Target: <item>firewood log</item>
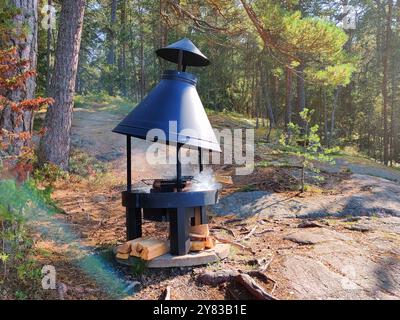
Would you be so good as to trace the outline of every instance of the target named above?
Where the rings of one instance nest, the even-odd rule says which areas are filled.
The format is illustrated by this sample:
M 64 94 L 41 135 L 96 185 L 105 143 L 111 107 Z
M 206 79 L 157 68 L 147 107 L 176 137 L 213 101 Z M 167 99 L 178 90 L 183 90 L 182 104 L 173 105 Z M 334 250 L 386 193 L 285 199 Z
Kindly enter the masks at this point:
M 190 250 L 193 251 L 201 251 L 205 249 L 205 242 L 203 241 L 191 241 L 190 244 Z
M 209 229 L 208 224 L 201 224 L 199 225 L 191 226 L 190 231 L 190 233 L 201 235 L 206 237 L 209 236 Z
M 213 238 L 211 236 L 207 236 L 209 237 L 206 237 L 205 243 L 205 247 L 206 249 L 210 249 L 214 247 L 215 246 Z
M 208 237 L 200 234 L 191 233 L 189 234 L 190 240 L 195 241 L 206 241 L 207 238 Z
M 116 256 L 116 258 L 125 260 L 128 259 L 130 254 L 128 253 L 117 253 Z
M 158 239 L 150 238 L 152 239 L 147 239 L 139 241 L 134 248 L 133 256 L 134 255 L 139 254 L 140 258 L 144 260 L 150 260 L 167 253 L 169 252 L 169 243 L 166 241 Z M 131 254 L 132 256 L 132 251 Z

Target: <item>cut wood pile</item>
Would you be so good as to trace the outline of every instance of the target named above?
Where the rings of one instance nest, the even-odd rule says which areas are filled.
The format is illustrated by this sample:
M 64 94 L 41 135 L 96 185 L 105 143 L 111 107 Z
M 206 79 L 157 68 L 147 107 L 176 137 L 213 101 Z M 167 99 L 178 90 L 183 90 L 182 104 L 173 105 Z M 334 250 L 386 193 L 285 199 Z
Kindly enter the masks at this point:
M 192 226 L 191 225 L 189 237 L 190 235 L 190 250 L 193 251 L 201 251 L 207 249 L 212 249 L 215 245 L 215 240 L 210 236 L 208 224 L 201 224 L 199 225 Z
M 140 258 L 147 261 L 168 253 L 170 249 L 168 240 L 163 240 L 151 237 L 153 238 L 139 238 L 128 241 L 117 247 L 116 258 L 126 260 L 131 256 Z M 208 249 L 212 249 L 215 245 L 215 240 L 210 236 L 208 224 L 202 224 L 200 225 L 192 226 L 190 229 L 190 251 L 197 252 Z
M 151 260 L 157 257 L 169 252 L 169 242 L 167 241 L 154 238 L 139 238 L 132 240 L 128 241 L 121 245 L 117 247 L 117 252 L 116 257 L 119 259 L 123 259 L 125 260 L 132 256 L 140 258 L 144 260 Z

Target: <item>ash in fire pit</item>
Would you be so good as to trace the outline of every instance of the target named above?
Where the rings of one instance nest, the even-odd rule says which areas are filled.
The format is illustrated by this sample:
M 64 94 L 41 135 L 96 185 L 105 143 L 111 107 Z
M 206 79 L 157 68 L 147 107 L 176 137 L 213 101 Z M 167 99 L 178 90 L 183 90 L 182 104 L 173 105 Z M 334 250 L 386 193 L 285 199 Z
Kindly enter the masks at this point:
M 207 66 L 210 62 L 191 41 L 186 38 L 156 51 L 158 56 L 169 61 L 177 63 L 177 71 L 169 70 L 165 71 L 160 82 L 128 115 L 113 131 L 127 136 L 127 190 L 122 193 L 122 203 L 126 208 L 127 241 L 142 237 L 142 218 L 157 221 L 170 221 L 170 250 L 173 255 L 183 255 L 188 253 L 190 246 L 189 229 L 190 225 L 207 224 L 206 206 L 216 204 L 218 197 L 218 185 L 212 177 L 212 171 L 203 171 L 202 150 L 221 152 L 220 147 L 196 90 L 197 78 L 192 74 L 185 72 L 187 66 Z M 149 183 L 144 181 L 150 188 L 137 190 L 132 189 L 131 174 L 131 137 L 146 139 L 148 132 L 153 129 L 162 130 L 167 138 L 164 142 L 169 145 L 175 145 L 177 154 L 176 177 L 169 179 L 155 179 Z M 194 177 L 182 176 L 182 166 L 179 155 L 181 149 L 185 144 L 198 149 L 199 174 Z M 186 129 L 190 129 L 194 136 L 178 134 Z M 174 132 L 170 132 L 170 121 L 178 124 Z

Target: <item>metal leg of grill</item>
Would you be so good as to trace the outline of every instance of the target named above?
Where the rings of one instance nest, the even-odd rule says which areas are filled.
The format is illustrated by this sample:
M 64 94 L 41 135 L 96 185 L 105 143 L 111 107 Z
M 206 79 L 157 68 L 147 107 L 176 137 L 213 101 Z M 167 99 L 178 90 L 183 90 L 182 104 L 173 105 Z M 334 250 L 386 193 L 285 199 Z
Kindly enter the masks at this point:
M 141 208 L 133 208 L 127 207 L 126 210 L 126 229 L 127 241 L 132 240 L 137 238 L 142 237 L 142 215 Z
M 177 208 L 176 211 L 170 213 L 170 244 L 171 254 L 176 255 L 184 255 L 188 253 L 190 248 L 189 229 L 189 225 L 190 221 L 189 217 L 185 208 Z

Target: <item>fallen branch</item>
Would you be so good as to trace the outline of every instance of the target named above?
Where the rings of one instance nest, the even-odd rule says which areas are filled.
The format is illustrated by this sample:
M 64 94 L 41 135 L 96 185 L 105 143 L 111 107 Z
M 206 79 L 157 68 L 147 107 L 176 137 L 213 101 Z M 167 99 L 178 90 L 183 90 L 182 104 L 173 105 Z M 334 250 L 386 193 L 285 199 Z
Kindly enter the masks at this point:
M 197 280 L 201 283 L 204 284 L 214 286 L 220 285 L 220 284 L 231 281 L 233 278 L 239 275 L 239 272 L 234 270 L 218 270 L 220 271 L 210 272 L 206 272 L 198 276 Z
M 254 254 L 254 252 L 251 248 L 237 242 L 222 238 L 220 238 L 214 235 L 214 238 L 218 241 L 222 243 L 228 243 L 241 249 L 244 250 L 248 251 Z
M 254 233 L 255 236 L 259 236 L 265 234 L 265 233 L 274 232 L 274 230 L 272 229 L 267 229 Z
M 247 274 L 260 280 L 265 283 L 273 282 L 273 287 L 270 294 L 274 294 L 273 293 L 275 290 L 277 285 L 276 281 L 268 276 L 264 273 L 260 271 L 252 270 L 254 271 L 248 271 Z
M 236 237 L 235 233 L 230 229 L 226 227 L 220 226 L 214 226 L 210 229 L 213 230 L 224 230 L 226 231 L 234 237 Z
M 256 224 L 250 231 L 243 239 L 244 240 L 249 239 L 254 233 L 258 226 L 258 224 Z
M 243 221 L 245 219 L 243 218 L 234 218 L 227 220 L 223 223 L 225 224 L 229 224 Z
M 268 293 L 260 286 L 247 274 L 240 274 L 234 278 L 234 281 L 243 286 L 247 291 L 250 294 L 257 300 L 278 300 L 277 298 L 272 295 Z
M 229 294 L 233 300 L 241 300 L 241 299 L 238 294 L 237 295 L 232 285 L 231 283 L 230 285 L 228 285 L 226 289 Z

